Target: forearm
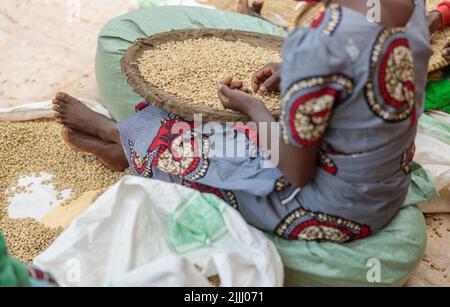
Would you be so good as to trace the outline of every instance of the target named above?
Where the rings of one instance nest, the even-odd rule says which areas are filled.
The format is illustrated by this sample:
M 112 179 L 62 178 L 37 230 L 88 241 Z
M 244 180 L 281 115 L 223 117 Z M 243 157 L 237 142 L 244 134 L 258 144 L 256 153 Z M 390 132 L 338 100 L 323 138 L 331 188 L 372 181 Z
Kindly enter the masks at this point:
M 264 150 L 269 151 L 272 147 L 272 137 L 279 138 L 278 122 L 266 107 L 263 103 L 259 101 L 248 105 L 248 107 L 245 111 L 245 114 L 247 114 L 251 121 L 256 124 L 259 139 L 264 141 L 260 142 L 260 148 Z M 267 129 L 261 129 L 262 123 L 266 124 Z M 276 122 L 276 125 L 272 124 Z
M 290 183 L 297 187 L 304 187 L 312 181 L 316 172 L 317 156 L 317 147 L 299 148 L 284 142 L 281 135 L 278 122 L 262 103 L 250 104 L 247 113 L 252 122 L 256 123 L 260 142 L 259 143 L 260 148 L 271 153 L 272 162 L 276 165 Z M 261 123 L 266 123 L 263 130 Z M 278 140 L 274 144 L 272 140 Z
M 293 185 L 298 187 L 302 187 L 310 183 L 314 177 L 316 170 L 317 154 L 318 146 L 303 147 L 285 143 L 282 137 L 279 129 L 280 125 L 261 100 L 251 95 L 244 89 L 242 81 L 233 83 L 232 77 L 227 77 L 219 87 L 218 92 L 220 98 L 225 108 L 237 111 L 248 116 L 251 122 L 247 124 L 247 127 L 252 126 L 256 126 L 257 131 L 251 131 L 257 133 L 259 140 L 258 144 L 260 149 L 270 154 L 273 164 L 278 167 L 288 181 Z

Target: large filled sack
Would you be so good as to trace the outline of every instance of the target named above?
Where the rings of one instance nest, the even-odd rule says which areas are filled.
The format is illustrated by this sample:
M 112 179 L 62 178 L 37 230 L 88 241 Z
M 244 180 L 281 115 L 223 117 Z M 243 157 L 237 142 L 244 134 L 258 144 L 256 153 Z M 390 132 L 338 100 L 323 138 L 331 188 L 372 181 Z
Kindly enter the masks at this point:
M 421 211 L 415 204 L 428 201 L 436 196 L 436 191 L 430 179 L 420 165 L 414 163 L 412 181 L 404 206 L 399 213 L 388 226 L 370 237 L 345 244 L 325 243 L 298 241 L 287 241 L 270 235 L 281 256 L 285 267 L 285 286 L 403 286 L 420 262 L 425 250 L 427 241 L 425 220 Z
M 285 286 L 291 286 L 377 286 L 403 286 L 419 264 L 425 250 L 427 238 L 425 221 L 422 212 L 415 206 L 406 206 L 385 229 L 365 239 L 343 244 L 308 242 L 302 241 L 292 242 L 273 237 L 272 238 L 282 258 L 285 268 Z
M 162 32 L 180 29 L 195 29 L 206 28 L 231 29 L 255 32 L 281 36 L 285 36 L 286 32 L 280 28 L 264 20 L 239 14 L 198 7 L 164 6 L 138 10 L 116 18 L 109 22 L 101 32 L 99 36 L 96 63 L 96 75 L 99 92 L 105 105 L 115 120 L 121 121 L 134 113 L 134 106 L 143 99 L 126 83 L 120 67 L 120 61 L 127 48 L 138 38 L 149 36 Z
M 283 285 L 283 266 L 279 255 L 274 245 L 262 232 L 248 225 L 237 211 L 213 194 L 203 194 L 183 186 L 140 177 L 129 176 L 122 179 L 104 194 L 81 216 L 43 253 L 34 260 L 34 264 L 43 269 L 52 273 L 59 285 L 64 286 L 189 286 L 193 287 L 213 285 L 220 285 L 226 287 L 270 287 Z

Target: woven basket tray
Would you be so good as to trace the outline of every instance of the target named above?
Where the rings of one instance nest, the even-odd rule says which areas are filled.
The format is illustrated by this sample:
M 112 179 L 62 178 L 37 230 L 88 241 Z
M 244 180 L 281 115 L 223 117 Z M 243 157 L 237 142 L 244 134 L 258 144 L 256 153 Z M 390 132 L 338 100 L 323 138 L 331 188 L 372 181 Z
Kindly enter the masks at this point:
M 450 64 L 449 62 L 442 57 L 441 52 L 444 45 L 450 38 L 450 28 L 447 28 L 443 31 L 437 32 L 433 35 L 431 39 L 431 43 L 434 53 L 430 60 L 429 67 L 429 73 L 443 68 Z M 427 8 L 428 12 L 429 12 L 436 8 L 442 0 L 427 0 Z
M 229 41 L 241 41 L 253 46 L 257 46 L 268 49 L 281 52 L 284 40 L 280 37 L 250 32 L 231 30 L 205 29 L 189 29 L 187 30 L 178 30 L 156 34 L 147 38 L 139 39 L 130 46 L 122 58 L 121 63 L 122 71 L 127 81 L 140 96 L 162 109 L 166 111 L 183 117 L 192 118 L 194 114 L 202 114 L 205 121 L 228 122 L 244 121 L 249 120 L 243 114 L 229 110 L 217 110 L 211 107 L 204 105 L 194 105 L 191 101 L 182 99 L 169 94 L 163 91 L 152 84 L 146 81 L 139 71 L 138 60 L 146 50 L 154 49 L 158 46 L 171 41 L 183 41 L 189 39 L 217 37 Z M 272 115 L 278 118 L 278 111 Z M 210 99 L 219 99 L 218 96 Z

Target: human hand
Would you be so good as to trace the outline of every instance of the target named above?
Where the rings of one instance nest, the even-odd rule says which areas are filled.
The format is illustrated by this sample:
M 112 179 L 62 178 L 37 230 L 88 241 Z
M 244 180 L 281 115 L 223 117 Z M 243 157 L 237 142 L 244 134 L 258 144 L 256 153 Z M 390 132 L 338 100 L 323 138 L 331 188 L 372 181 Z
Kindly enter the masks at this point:
M 442 53 L 442 56 L 448 61 L 450 61 L 450 39 L 444 46 L 441 53 Z
M 262 104 L 262 101 L 258 99 L 250 94 L 250 90 L 244 85 L 242 81 L 233 81 L 233 78 L 231 76 L 227 76 L 219 85 L 218 93 L 221 101 L 225 108 L 237 111 L 243 114 L 248 115 L 254 107 Z
M 281 63 L 268 63 L 259 70 L 255 72 L 252 78 L 252 88 L 255 93 L 259 91 L 264 92 L 273 91 L 278 93 L 280 89 L 281 73 Z
M 442 22 L 442 17 L 440 12 L 436 10 L 431 12 L 430 12 L 428 16 L 427 17 L 428 22 L 429 30 L 431 34 L 437 31 L 441 28 Z

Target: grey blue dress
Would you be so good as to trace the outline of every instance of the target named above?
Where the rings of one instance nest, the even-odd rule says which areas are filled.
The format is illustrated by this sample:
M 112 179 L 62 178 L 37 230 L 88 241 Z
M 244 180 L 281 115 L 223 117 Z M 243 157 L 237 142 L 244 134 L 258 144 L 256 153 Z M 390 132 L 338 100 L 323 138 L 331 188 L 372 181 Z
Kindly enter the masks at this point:
M 312 182 L 302 189 L 290 185 L 276 167 L 267 167 L 267 156 L 259 150 L 257 137 L 243 126 L 224 126 L 214 131 L 193 121 L 166 112 L 147 102 L 138 105 L 136 115 L 119 124 L 122 142 L 133 174 L 184 185 L 205 193 L 213 193 L 237 209 L 248 223 L 262 230 L 274 233 L 284 239 L 326 241 L 342 243 L 363 238 L 383 228 L 397 213 L 405 200 L 411 178 L 411 165 L 414 154 L 414 143 L 418 118 L 422 114 L 428 62 L 431 53 L 428 28 L 423 0 L 415 0 L 416 9 L 405 28 L 384 28 L 378 24 L 369 22 L 364 15 L 340 5 L 332 5 L 307 28 L 299 28 L 291 32 L 286 40 L 283 53 L 280 126 L 282 141 L 298 147 L 319 146 L 317 174 Z M 237 157 L 230 152 L 238 147 L 245 153 Z

